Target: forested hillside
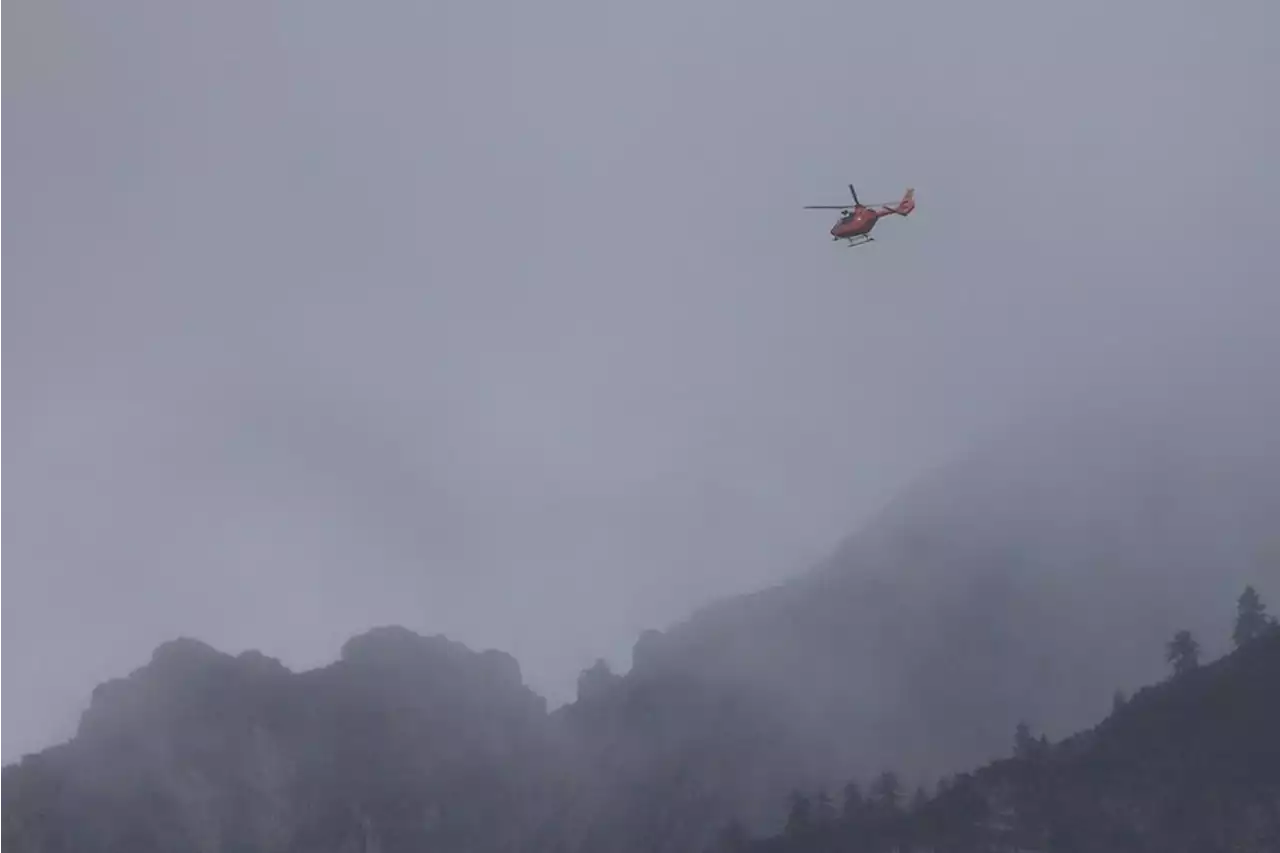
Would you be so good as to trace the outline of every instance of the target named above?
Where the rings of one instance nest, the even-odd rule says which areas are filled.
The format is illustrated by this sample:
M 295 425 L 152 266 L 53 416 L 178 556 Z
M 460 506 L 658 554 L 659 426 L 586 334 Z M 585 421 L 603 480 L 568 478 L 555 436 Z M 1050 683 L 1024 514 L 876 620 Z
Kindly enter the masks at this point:
M 921 480 L 813 570 L 771 589 L 717 602 L 663 633 L 649 632 L 637 643 L 630 672 L 615 676 L 596 670 L 576 704 L 560 713 L 591 722 L 597 752 L 609 753 L 611 795 L 598 794 L 612 820 L 632 833 L 673 822 L 694 789 L 702 810 L 717 817 L 741 814 L 754 832 L 782 826 L 787 788 L 834 789 L 853 777 L 866 784 L 891 766 L 909 789 L 982 764 L 1006 753 L 1011 732 L 1021 720 L 1052 738 L 1063 738 L 1106 715 L 1115 692 L 1161 676 L 1159 648 L 1176 630 L 1189 629 L 1216 655 L 1231 646 L 1222 630 L 1237 591 L 1250 582 L 1270 599 L 1280 593 L 1280 465 L 1263 414 L 1271 409 L 1231 398 L 1206 415 L 1178 401 L 1144 411 L 1022 430 Z M 654 792 L 642 807 L 625 794 L 638 788 Z M 663 842 L 688 838 L 675 828 Z
M 852 781 L 837 792 L 793 793 L 785 831 L 768 839 L 749 839 L 739 823 L 725 827 L 714 848 L 725 853 L 814 853 L 839 850 L 849 853 L 1034 850 L 1103 853 L 1204 853 L 1280 850 L 1280 669 L 1280 627 L 1263 617 L 1252 589 L 1243 594 L 1234 637 L 1239 648 L 1219 660 L 1200 666 L 1197 643 L 1190 632 L 1179 632 L 1167 646 L 1172 675 L 1163 682 L 1143 688 L 1130 699 L 1118 692 L 1113 710 L 1101 723 L 1054 744 L 1022 724 L 1014 730 L 1012 756 L 942 781 L 932 793 L 919 788 L 910 796 L 894 772 L 886 771 L 867 789 Z

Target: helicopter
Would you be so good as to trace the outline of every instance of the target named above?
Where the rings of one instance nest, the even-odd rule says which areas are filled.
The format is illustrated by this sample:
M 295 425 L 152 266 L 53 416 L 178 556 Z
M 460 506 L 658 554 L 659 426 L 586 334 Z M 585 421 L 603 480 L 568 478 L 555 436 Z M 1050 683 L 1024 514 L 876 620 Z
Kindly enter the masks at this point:
M 861 245 L 875 240 L 869 234 L 880 218 L 892 214 L 907 216 L 915 209 L 914 188 L 908 188 L 900 202 L 895 205 L 886 203 L 865 205 L 859 201 L 854 186 L 849 184 L 849 189 L 855 203 L 851 209 L 846 205 L 808 205 L 804 209 L 838 209 L 842 211 L 840 218 L 830 231 L 834 240 L 846 239 L 849 247 Z

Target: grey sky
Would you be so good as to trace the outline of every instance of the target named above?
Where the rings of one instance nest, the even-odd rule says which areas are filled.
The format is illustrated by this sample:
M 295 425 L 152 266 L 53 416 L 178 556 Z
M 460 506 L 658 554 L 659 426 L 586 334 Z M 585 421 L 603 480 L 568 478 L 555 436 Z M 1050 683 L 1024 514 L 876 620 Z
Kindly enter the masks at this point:
M 529 682 L 556 702 L 569 697 L 577 670 L 602 654 L 623 668 L 638 630 L 670 623 L 707 598 L 754 588 L 816 559 L 907 481 L 1008 420 L 1106 385 L 1176 384 L 1184 372 L 1260 377 L 1275 365 L 1278 72 L 1269 38 L 1280 18 L 1270 0 L 1229 3 L 826 2 L 472 3 L 79 3 L 11 2 L 5 39 L 7 307 L 4 323 L 5 483 L 4 760 L 68 734 L 93 684 L 139 665 L 158 642 L 188 633 L 230 651 L 256 646 L 296 667 L 325 662 L 349 634 L 388 621 L 515 653 Z M 920 207 L 910 220 L 885 222 L 876 245 L 851 252 L 828 241 L 829 216 L 800 206 L 841 202 L 851 180 L 865 199 L 892 200 L 913 184 Z

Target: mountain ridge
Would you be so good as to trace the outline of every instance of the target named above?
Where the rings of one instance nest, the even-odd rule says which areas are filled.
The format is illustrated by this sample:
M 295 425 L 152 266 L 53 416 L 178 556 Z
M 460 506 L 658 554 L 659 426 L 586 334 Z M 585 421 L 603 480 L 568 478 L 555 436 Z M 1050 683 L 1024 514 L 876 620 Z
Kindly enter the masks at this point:
M 470 842 L 476 850 L 514 850 L 531 838 L 558 840 L 548 849 L 618 851 L 700 847 L 723 819 L 744 814 L 754 833 L 781 827 L 788 789 L 826 787 L 893 768 L 909 784 L 925 784 L 1004 754 L 1014 725 L 1023 719 L 1057 739 L 1104 715 L 1115 689 L 1152 680 L 1160 666 L 1159 648 L 1176 629 L 1189 628 L 1212 647 L 1233 591 L 1251 581 L 1270 599 L 1280 585 L 1280 561 L 1261 562 L 1280 515 L 1280 469 L 1259 416 L 1220 447 L 1205 442 L 1205 422 L 1150 416 L 1123 430 L 1092 427 L 1002 441 L 926 477 L 809 571 L 763 591 L 717 601 L 667 629 L 642 632 L 624 674 L 596 666 L 581 674 L 577 699 L 549 713 L 546 700 L 524 684 L 518 660 L 496 649 L 478 653 L 448 639 L 385 626 L 351 637 L 334 663 L 295 673 L 257 652 L 231 657 L 189 638 L 162 645 L 142 670 L 99 686 L 80 723 L 86 741 L 63 744 L 4 768 L 7 779 L 32 779 L 4 819 L 22 824 L 41 790 L 87 826 L 111 826 L 109 814 L 159 801 L 176 818 L 156 828 L 139 821 L 113 829 L 171 846 L 176 838 L 217 850 L 219 820 L 245 833 L 232 841 L 280 850 L 303 841 L 336 845 Z M 137 788 L 120 803 L 102 791 L 113 777 Z M 111 771 L 79 768 L 91 752 Z M 494 812 L 508 816 L 510 829 L 492 825 Z M 1207 420 L 1243 418 L 1239 408 Z

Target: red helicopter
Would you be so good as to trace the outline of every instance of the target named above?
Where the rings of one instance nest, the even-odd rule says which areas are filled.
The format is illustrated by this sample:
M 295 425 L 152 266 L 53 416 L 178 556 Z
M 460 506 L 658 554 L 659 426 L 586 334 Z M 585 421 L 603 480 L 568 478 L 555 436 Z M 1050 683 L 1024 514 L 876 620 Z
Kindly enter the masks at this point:
M 846 205 L 805 206 L 805 209 L 838 209 L 842 211 L 840 218 L 830 231 L 834 240 L 846 239 L 850 247 L 864 244 L 875 240 L 869 234 L 880 218 L 892 214 L 907 216 L 915 209 L 914 188 L 908 188 L 898 205 L 886 204 L 863 205 L 858 199 L 854 186 L 850 183 L 849 188 L 855 204 L 851 209 Z

